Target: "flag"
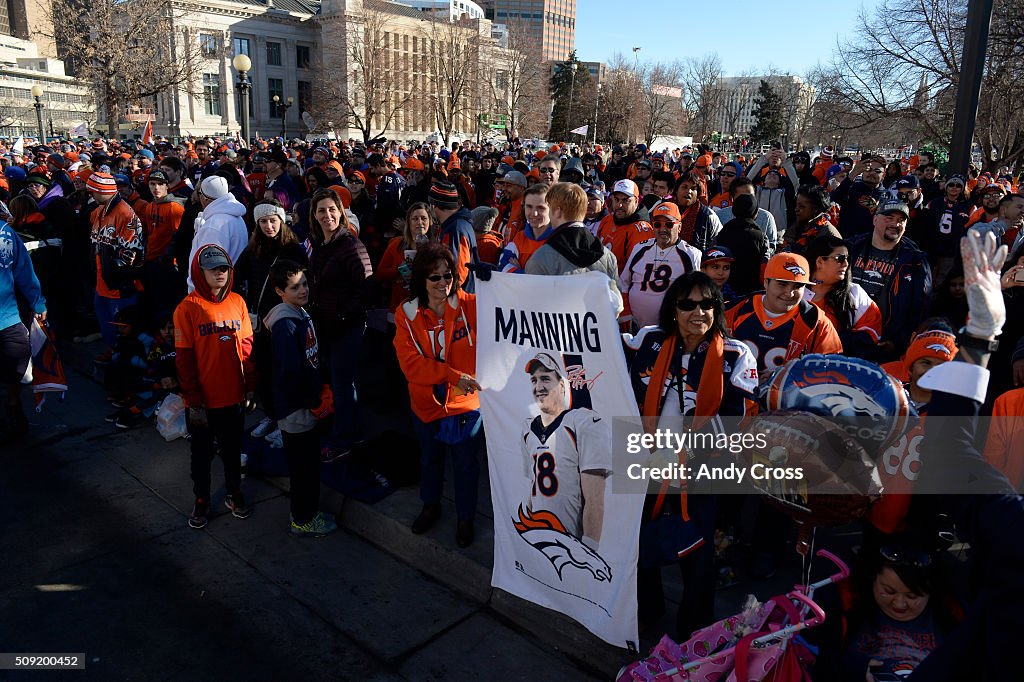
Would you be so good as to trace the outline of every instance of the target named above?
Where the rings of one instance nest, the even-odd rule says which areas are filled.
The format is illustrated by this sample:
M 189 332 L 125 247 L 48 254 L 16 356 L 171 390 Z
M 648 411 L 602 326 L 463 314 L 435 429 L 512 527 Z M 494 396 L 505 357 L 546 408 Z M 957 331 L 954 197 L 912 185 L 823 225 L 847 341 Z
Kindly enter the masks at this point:
M 580 127 L 570 131 L 571 134 L 587 135 L 589 128 L 589 124 L 584 126 Z
M 69 131 L 69 138 L 82 137 L 88 137 L 89 133 L 89 129 L 87 123 L 83 122 Z
M 24 149 L 25 145 L 24 136 L 19 136 L 15 142 L 12 148 L 12 153 L 17 154 L 24 154 Z
M 155 144 L 155 140 L 153 135 L 152 120 L 148 119 L 142 133 L 141 141 L 145 145 Z

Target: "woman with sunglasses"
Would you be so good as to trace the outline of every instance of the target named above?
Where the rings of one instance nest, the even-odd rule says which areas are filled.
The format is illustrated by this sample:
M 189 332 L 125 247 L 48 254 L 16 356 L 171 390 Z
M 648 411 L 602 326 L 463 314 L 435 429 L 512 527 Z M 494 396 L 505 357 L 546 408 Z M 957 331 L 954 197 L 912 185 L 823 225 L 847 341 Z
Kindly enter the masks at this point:
M 811 286 L 805 288 L 804 297 L 824 311 L 837 330 L 845 353 L 852 356 L 870 359 L 874 358 L 881 334 L 882 322 L 880 310 L 864 289 L 852 280 L 852 272 L 848 247 L 844 240 L 829 234 L 824 234 L 811 241 L 803 253 L 811 268 Z
M 643 328 L 635 337 L 624 336 L 633 390 L 646 432 L 667 428 L 675 432 L 722 429 L 720 417 L 743 417 L 752 412 L 758 374 L 754 356 L 745 344 L 726 336 L 724 304 L 720 288 L 703 272 L 690 272 L 676 279 L 667 289 L 660 309 L 658 325 Z M 677 616 L 678 633 L 689 633 L 713 621 L 716 578 L 713 541 L 717 502 L 716 496 L 707 494 L 680 496 L 676 490 L 659 489 L 657 495 L 649 495 L 644 508 L 644 524 L 663 514 L 682 514 L 684 503 L 694 534 L 703 542 L 679 561 L 685 587 Z M 665 610 L 660 565 L 638 566 L 638 616 L 642 628 L 656 624 Z
M 408 381 L 413 425 L 420 447 L 422 511 L 412 524 L 412 532 L 419 535 L 428 531 L 440 516 L 446 450 L 450 450 L 453 462 L 455 503 L 457 516 L 456 544 L 464 548 L 474 541 L 473 523 L 476 511 L 479 470 L 480 420 L 478 391 L 480 386 L 475 379 L 476 361 L 476 297 L 462 291 L 457 274 L 457 264 L 451 251 L 440 242 L 427 242 L 418 248 L 411 267 L 410 296 L 395 312 L 396 332 L 394 343 L 400 366 Z

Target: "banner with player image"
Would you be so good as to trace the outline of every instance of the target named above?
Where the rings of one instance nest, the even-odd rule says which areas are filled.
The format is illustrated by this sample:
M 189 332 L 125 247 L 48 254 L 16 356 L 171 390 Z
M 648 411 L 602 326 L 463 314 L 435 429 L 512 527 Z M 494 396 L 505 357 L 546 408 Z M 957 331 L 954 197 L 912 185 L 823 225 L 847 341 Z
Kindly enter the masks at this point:
M 574 618 L 600 638 L 618 647 L 637 649 L 636 592 L 637 542 L 644 495 L 612 494 L 612 418 L 638 416 L 627 373 L 615 312 L 610 305 L 607 276 L 597 272 L 565 277 L 495 273 L 490 281 L 477 283 L 478 335 L 477 377 L 482 386 L 481 399 L 489 457 L 489 470 L 495 519 L 495 555 L 491 585 Z

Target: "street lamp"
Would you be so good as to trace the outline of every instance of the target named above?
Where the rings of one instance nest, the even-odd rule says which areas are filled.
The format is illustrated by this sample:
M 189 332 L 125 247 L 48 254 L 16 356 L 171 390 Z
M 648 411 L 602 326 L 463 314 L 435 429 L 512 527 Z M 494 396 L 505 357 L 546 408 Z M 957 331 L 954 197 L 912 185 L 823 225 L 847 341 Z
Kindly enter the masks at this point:
M 597 95 L 595 101 L 594 128 L 593 140 L 593 144 L 596 145 L 597 143 L 598 118 L 600 97 L 603 86 L 600 82 L 597 86 Z
M 294 103 L 293 97 L 288 97 L 286 102 L 282 102 L 281 97 L 275 94 L 272 99 L 279 109 L 281 114 L 282 130 L 282 138 L 287 142 L 286 127 L 286 117 L 287 111 Z
M 250 145 L 249 123 L 249 94 L 252 84 L 248 77 L 248 73 L 252 65 L 251 60 L 247 55 L 239 53 L 233 58 L 232 63 L 238 74 L 238 84 L 241 100 L 241 122 L 242 136 L 246 147 Z
M 578 67 L 577 63 L 574 62 L 570 64 L 571 78 L 571 85 L 569 102 L 568 106 L 567 121 L 566 120 L 567 127 L 572 124 L 572 113 L 575 77 Z
M 34 106 L 36 110 L 37 121 L 41 144 L 45 143 L 46 135 L 43 120 L 42 110 L 44 106 L 41 100 L 41 98 L 44 93 L 43 89 L 39 84 L 31 86 L 31 94 L 35 100 Z

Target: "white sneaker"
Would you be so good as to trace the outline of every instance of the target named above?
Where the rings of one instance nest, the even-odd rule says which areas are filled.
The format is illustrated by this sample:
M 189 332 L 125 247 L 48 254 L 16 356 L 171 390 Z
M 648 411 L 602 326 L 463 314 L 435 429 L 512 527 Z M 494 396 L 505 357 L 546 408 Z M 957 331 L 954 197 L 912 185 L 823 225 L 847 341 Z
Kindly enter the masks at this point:
M 277 429 L 276 422 L 268 417 L 264 417 L 250 433 L 254 438 L 263 438 L 272 432 Z
M 271 448 L 278 448 L 278 449 L 283 447 L 283 437 L 281 433 L 280 429 L 276 429 L 274 432 L 264 437 L 264 440 L 268 442 Z

